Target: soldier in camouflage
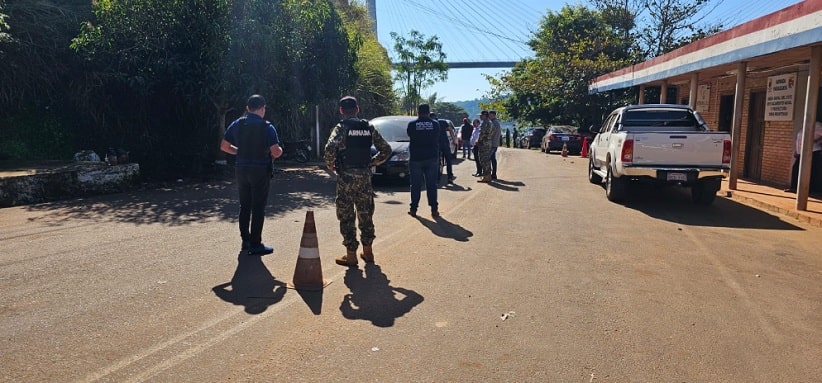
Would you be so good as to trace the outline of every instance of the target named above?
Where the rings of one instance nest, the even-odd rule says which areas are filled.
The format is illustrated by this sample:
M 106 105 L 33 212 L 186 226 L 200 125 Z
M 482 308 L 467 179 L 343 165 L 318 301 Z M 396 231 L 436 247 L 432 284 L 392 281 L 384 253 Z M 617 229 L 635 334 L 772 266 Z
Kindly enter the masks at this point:
M 492 178 L 492 166 L 491 162 L 492 148 L 493 125 L 489 118 L 489 111 L 481 111 L 481 117 L 482 121 L 480 127 L 480 132 L 476 144 L 480 148 L 478 149 L 479 157 L 482 163 L 481 167 L 483 172 L 482 177 L 478 182 L 489 183 Z
M 346 248 L 346 255 L 335 259 L 337 264 L 345 266 L 357 266 L 357 250 L 359 246 L 355 223 L 355 218 L 358 223 L 363 250 L 361 256 L 366 263 L 374 263 L 372 245 L 375 235 L 372 217 L 374 212 L 374 195 L 371 180 L 371 167 L 381 164 L 387 160 L 392 152 L 391 147 L 369 121 L 355 117 L 361 112 L 354 97 L 347 96 L 339 101 L 339 111 L 344 118 L 333 128 L 325 149 L 324 159 L 329 169 L 337 173 L 336 204 L 336 212 L 340 225 L 340 231 L 343 237 L 343 244 Z M 377 153 L 371 156 L 371 145 L 377 148 Z

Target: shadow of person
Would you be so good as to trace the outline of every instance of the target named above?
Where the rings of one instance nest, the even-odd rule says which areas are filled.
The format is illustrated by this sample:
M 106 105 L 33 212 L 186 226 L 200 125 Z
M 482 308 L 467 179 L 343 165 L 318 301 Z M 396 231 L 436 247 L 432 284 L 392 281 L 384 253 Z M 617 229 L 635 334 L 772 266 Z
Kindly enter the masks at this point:
M 503 184 L 509 186 L 525 186 L 524 182 L 518 181 L 509 181 L 502 179 L 497 179 L 492 182 L 499 184 Z
M 238 265 L 230 282 L 223 283 L 213 287 L 212 291 L 221 299 L 232 304 L 244 306 L 247 313 L 252 314 L 261 314 L 271 305 L 281 301 L 287 289 L 285 283 L 276 280 L 265 266 L 260 256 L 253 256 L 242 253 L 238 256 Z
M 447 238 L 451 238 L 457 241 L 466 242 L 473 236 L 473 233 L 459 225 L 452 223 L 440 215 L 434 218 L 434 221 L 429 220 L 419 216 L 416 217 L 418 221 L 430 230 L 434 234 L 440 237 Z
M 370 263 L 365 265 L 364 273 L 358 268 L 349 268 L 344 278 L 345 285 L 352 291 L 345 296 L 340 306 L 340 311 L 345 318 L 354 320 L 358 319 L 367 320 L 377 327 L 390 327 L 394 325 L 395 319 L 401 317 L 412 310 L 415 306 L 420 304 L 425 299 L 412 290 L 390 286 L 388 278 L 381 270 L 380 266 Z M 398 299 L 398 294 L 402 296 Z
M 490 186 L 501 190 L 508 191 L 519 191 L 519 184 L 523 184 L 520 182 L 511 182 L 498 179 L 488 183 L 486 183 Z

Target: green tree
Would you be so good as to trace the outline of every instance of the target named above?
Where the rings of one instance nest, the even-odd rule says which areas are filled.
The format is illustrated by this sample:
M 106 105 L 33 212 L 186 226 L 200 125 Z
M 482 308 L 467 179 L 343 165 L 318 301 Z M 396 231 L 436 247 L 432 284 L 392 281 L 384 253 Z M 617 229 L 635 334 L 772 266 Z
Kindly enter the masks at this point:
M 448 102 L 435 102 L 430 104 L 432 111 L 437 113 L 437 117 L 441 119 L 447 119 L 452 121 L 455 125 L 459 125 L 461 123 L 462 119 L 468 117 L 468 112 L 465 111 L 465 109 L 455 104 Z
M 48 105 L 61 96 L 74 77 L 77 69 L 75 60 L 69 47 L 70 40 L 77 32 L 79 24 L 90 16 L 90 6 L 88 1 L 79 0 L 53 1 L 13 0 L 0 5 L 0 66 L 0 115 L 10 115 L 33 104 Z
M 273 1 L 269 0 L 130 0 L 126 1 L 100 0 L 94 6 L 95 20 L 85 25 L 72 46 L 88 61 L 88 75 L 85 106 L 94 119 L 99 135 L 122 146 L 128 143 L 154 174 L 170 176 L 202 171 L 218 152 L 218 142 L 227 121 L 242 114 L 246 97 L 256 93 L 264 95 L 269 103 L 266 118 L 275 123 L 283 139 L 308 138 L 316 120 L 314 106 L 336 100 L 345 89 L 350 89 L 355 77 L 354 56 L 340 15 L 328 1 L 294 0 Z
M 340 6 L 342 16 L 348 32 L 349 44 L 354 52 L 356 78 L 352 89 L 346 92 L 356 96 L 362 110 L 361 117 L 368 118 L 391 114 L 395 112 L 396 97 L 391 76 L 391 64 L 387 51 L 379 42 L 371 27 L 372 23 L 364 6 L 351 2 L 349 6 Z M 330 108 L 336 119 L 336 108 Z
M 543 19 L 537 32 L 529 43 L 535 54 L 534 58 L 517 63 L 510 73 L 502 77 L 495 90 L 500 97 L 507 95 L 502 104 L 509 117 L 543 125 L 554 123 L 587 124 L 599 118 L 604 100 L 601 95 L 588 95 L 587 86 L 590 79 L 626 65 L 631 61 L 625 49 L 625 43 L 616 28 L 606 23 L 602 13 L 582 6 L 565 6 L 558 12 L 549 12 Z
M 419 102 L 421 91 L 439 81 L 446 80 L 448 67 L 445 61 L 446 55 L 442 50 L 442 46 L 436 35 L 427 39 L 419 31 L 411 30 L 409 39 L 394 32 L 390 34 L 395 43 L 393 48 L 398 57 L 393 67 L 396 72 L 395 79 L 402 84 L 402 109 L 409 114 L 413 114 Z
M 0 0 L 0 158 L 25 159 L 68 159 L 75 150 L 74 133 L 83 123 L 76 114 L 73 104 L 76 99 L 72 92 L 76 79 L 82 76 L 80 63 L 69 48 L 70 39 L 76 35 L 81 21 L 91 17 L 90 2 L 82 0 L 50 1 L 15 0 L 7 2 Z
M 8 42 L 11 40 L 10 35 L 6 32 L 9 28 L 8 24 L 6 20 L 8 16 L 3 13 L 5 6 L 4 1 L 0 1 L 0 44 Z M 2 52 L 2 45 L 0 45 L 0 52 Z
M 101 0 L 94 3 L 95 22 L 85 24 L 72 46 L 88 62 L 84 108 L 95 122 L 89 138 L 100 140 L 101 145 L 129 148 L 150 175 L 173 177 L 202 170 L 216 145 L 213 107 L 209 104 L 210 96 L 219 92 L 223 82 L 223 55 L 228 49 L 229 1 L 141 0 L 121 1 Z
M 661 55 L 700 38 L 717 32 L 722 28 L 721 24 L 707 26 L 700 28 L 700 24 L 710 13 L 711 0 L 643 0 L 643 7 L 650 20 L 643 26 L 638 34 L 639 39 L 642 43 L 643 55 L 646 59 Z

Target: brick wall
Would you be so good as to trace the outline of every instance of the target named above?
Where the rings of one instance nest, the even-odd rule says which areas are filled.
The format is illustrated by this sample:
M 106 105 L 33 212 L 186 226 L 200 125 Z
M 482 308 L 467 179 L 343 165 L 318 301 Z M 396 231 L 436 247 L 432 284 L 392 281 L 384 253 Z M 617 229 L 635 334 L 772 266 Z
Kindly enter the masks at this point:
M 760 182 L 782 187 L 789 185 L 793 153 L 794 138 L 792 121 L 765 121 L 761 176 Z M 745 170 L 746 150 L 748 131 L 750 93 L 766 90 L 767 82 L 767 76 L 762 77 L 749 77 L 746 81 L 746 86 L 742 106 L 741 126 L 742 132 L 736 159 L 741 164 L 737 168 L 737 174 L 740 178 Z M 709 110 L 701 113 L 710 128 L 715 130 L 719 124 L 719 111 L 720 97 L 724 95 L 733 95 L 736 87 L 736 77 L 729 77 L 708 82 L 702 82 L 701 85 L 710 85 Z M 796 102 L 801 102 L 805 96 L 796 94 Z M 795 116 L 796 119 L 802 116 Z

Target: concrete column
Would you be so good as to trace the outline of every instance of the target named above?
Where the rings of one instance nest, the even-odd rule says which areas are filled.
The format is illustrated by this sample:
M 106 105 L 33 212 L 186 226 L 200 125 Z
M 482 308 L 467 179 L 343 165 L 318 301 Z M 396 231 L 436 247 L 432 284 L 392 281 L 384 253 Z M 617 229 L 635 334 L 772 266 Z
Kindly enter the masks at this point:
M 802 141 L 797 188 L 796 209 L 800 211 L 806 211 L 810 185 L 813 142 L 817 110 L 818 95 L 820 84 L 820 70 L 822 70 L 822 46 L 815 46 L 811 48 L 811 58 L 809 66 L 808 86 L 806 91 Z
M 640 85 L 639 90 L 638 104 L 644 104 L 645 102 L 645 85 L 643 84 L 644 85 Z
M 664 81 L 661 86 L 660 93 L 660 103 L 662 104 L 666 104 L 667 102 L 667 92 L 668 86 L 667 81 Z
M 746 78 L 747 62 L 738 62 L 737 71 L 737 80 L 735 92 L 735 100 L 734 105 L 732 126 L 731 130 L 732 134 L 732 142 L 731 167 L 729 177 L 729 182 L 728 186 L 730 190 L 737 190 L 738 172 L 740 165 L 738 160 L 739 158 L 740 140 L 742 135 L 741 128 L 743 100 L 744 100 Z
M 689 100 L 689 105 L 692 109 L 696 109 L 696 103 L 698 88 L 698 73 L 691 73 L 690 85 Z

